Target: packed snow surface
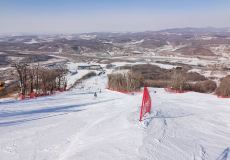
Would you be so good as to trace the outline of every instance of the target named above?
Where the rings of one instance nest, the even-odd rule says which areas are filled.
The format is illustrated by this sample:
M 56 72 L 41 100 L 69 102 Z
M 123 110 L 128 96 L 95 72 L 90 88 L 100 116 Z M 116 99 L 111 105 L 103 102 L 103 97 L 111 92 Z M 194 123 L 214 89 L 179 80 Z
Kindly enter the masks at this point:
M 139 122 L 139 109 L 141 104 L 142 94 L 138 93 L 131 95 L 105 90 L 107 75 L 102 75 L 88 80 L 70 91 L 57 94 L 53 96 L 38 98 L 33 100 L 17 101 L 8 99 L 0 101 L 0 159 L 3 160 L 230 160 L 230 99 L 220 99 L 213 95 L 195 93 L 173 94 L 168 93 L 161 89 L 150 88 L 150 93 L 152 100 L 152 113 L 146 117 L 142 123 Z M 97 92 L 97 97 L 94 97 L 94 92 Z

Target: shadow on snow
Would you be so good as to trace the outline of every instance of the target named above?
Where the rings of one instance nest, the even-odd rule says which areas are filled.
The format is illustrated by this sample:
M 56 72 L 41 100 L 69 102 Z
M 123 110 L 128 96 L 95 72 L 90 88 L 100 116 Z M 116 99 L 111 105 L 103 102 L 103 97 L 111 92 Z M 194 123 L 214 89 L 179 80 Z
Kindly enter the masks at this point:
M 84 103 L 85 104 L 72 105 L 65 105 L 57 106 L 49 108 L 44 108 L 35 110 L 25 111 L 8 112 L 4 112 L 0 113 L 0 118 L 6 118 L 20 116 L 31 116 L 39 114 L 50 113 L 57 113 L 64 112 L 61 114 L 51 115 L 43 117 L 39 117 L 33 118 L 23 119 L 12 121 L 0 122 L 0 127 L 8 126 L 13 125 L 20 124 L 18 123 L 23 123 L 36 120 L 53 117 L 65 114 L 72 112 L 77 112 L 82 111 L 84 110 L 79 108 L 79 107 L 83 107 L 97 104 L 104 103 L 116 100 L 117 99 L 107 99 L 109 100 L 105 100 L 96 102 Z
M 230 151 L 230 148 L 228 148 L 230 147 L 226 148 L 216 160 L 228 160 L 229 155 Z

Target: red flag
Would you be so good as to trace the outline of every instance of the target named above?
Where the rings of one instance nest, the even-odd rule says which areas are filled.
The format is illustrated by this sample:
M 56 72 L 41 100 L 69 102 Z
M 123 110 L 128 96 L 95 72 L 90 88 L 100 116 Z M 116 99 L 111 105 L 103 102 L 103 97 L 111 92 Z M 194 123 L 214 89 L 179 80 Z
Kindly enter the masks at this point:
M 150 113 L 151 109 L 151 98 L 147 87 L 144 87 L 144 89 L 142 101 L 142 105 L 140 111 L 140 121 L 142 121 L 142 117 L 147 113 Z

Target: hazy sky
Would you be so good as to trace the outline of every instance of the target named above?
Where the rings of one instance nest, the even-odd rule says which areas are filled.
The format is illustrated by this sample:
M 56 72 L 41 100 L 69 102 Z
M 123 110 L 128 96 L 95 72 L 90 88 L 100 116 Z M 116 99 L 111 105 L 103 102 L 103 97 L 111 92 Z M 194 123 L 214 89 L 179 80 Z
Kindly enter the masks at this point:
M 72 33 L 102 31 L 110 31 L 117 32 L 155 30 L 178 27 L 230 27 L 230 0 L 0 0 L 0 33 Z

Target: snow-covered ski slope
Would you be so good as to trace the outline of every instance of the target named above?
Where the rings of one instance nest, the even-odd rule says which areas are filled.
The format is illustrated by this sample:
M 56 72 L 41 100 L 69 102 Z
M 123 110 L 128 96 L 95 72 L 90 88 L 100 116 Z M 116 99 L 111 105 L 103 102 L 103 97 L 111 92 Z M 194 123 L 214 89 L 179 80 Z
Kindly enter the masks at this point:
M 152 98 L 152 113 L 145 119 L 143 123 L 138 122 L 142 94 L 128 95 L 106 90 L 106 75 L 95 77 L 85 82 L 73 90 L 48 97 L 44 97 L 33 100 L 19 101 L 4 100 L 0 102 L 0 159 L 3 160 L 230 160 L 230 99 L 219 99 L 213 95 L 209 95 L 196 93 L 174 94 L 170 94 L 161 89 L 150 89 L 150 93 Z M 98 91 L 98 97 L 94 98 L 93 93 Z

